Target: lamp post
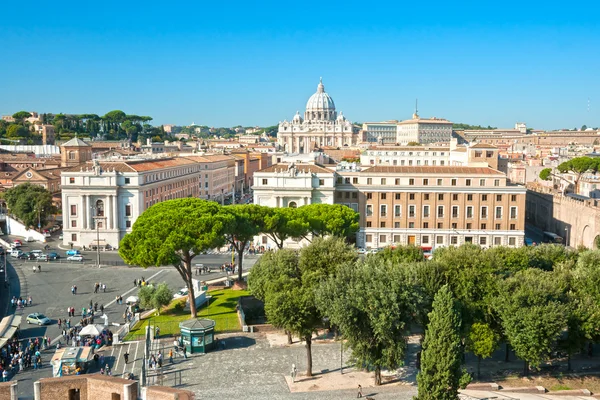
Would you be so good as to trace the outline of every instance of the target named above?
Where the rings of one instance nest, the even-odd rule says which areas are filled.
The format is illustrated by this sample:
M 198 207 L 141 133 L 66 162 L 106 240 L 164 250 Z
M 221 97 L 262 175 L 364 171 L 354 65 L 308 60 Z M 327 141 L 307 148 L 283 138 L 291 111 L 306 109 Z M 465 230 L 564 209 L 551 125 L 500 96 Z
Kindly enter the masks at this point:
M 97 262 L 97 267 L 100 268 L 100 260 L 99 239 L 99 220 L 98 211 L 95 206 L 94 208 L 92 205 L 91 209 L 94 214 L 94 219 L 96 231 L 96 242 Z
M 569 243 L 568 238 L 569 240 L 568 233 L 569 235 L 568 227 L 565 227 L 565 246 L 568 247 L 569 247 Z

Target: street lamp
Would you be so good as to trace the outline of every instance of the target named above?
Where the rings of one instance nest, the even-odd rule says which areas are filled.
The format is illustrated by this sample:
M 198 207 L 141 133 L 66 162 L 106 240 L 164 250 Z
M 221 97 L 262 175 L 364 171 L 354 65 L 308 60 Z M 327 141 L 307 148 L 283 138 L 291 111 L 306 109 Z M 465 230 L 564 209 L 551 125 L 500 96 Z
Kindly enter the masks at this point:
M 94 214 L 94 219 L 96 231 L 96 242 L 97 262 L 97 267 L 100 268 L 100 253 L 99 246 L 100 248 L 99 237 L 99 219 L 98 212 L 97 208 L 92 206 L 90 208 Z
M 568 227 L 565 227 L 565 246 L 568 247 L 569 247 L 568 234 L 569 234 L 568 229 Z
M 40 232 L 41 234 L 41 212 L 45 211 L 44 210 L 43 208 L 37 208 L 38 218 L 38 229 Z

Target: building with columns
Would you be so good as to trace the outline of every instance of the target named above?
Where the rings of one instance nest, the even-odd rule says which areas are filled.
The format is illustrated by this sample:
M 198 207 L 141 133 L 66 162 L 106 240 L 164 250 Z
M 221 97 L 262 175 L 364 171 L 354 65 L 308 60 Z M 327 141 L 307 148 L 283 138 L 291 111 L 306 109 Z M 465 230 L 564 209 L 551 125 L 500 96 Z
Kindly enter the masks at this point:
M 344 117 L 342 113 L 337 113 L 333 99 L 325 91 L 324 86 L 321 79 L 316 92 L 310 97 L 307 103 L 303 118 L 298 111 L 291 121 L 286 120 L 280 123 L 277 136 L 277 143 L 288 153 L 310 153 L 316 148 L 325 146 L 340 147 L 356 145 L 361 141 L 359 137 L 359 129 Z

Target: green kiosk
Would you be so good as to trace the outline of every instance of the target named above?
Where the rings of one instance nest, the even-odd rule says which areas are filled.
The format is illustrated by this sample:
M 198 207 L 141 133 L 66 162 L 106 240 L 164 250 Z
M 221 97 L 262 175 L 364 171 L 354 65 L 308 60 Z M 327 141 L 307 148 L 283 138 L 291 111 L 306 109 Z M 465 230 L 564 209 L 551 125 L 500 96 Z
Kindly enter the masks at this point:
M 190 319 L 180 323 L 179 326 L 181 334 L 182 343 L 190 354 L 197 353 L 205 353 L 208 351 L 213 349 L 215 345 L 214 338 L 214 333 L 215 321 L 207 319 L 194 318 L 196 319 Z

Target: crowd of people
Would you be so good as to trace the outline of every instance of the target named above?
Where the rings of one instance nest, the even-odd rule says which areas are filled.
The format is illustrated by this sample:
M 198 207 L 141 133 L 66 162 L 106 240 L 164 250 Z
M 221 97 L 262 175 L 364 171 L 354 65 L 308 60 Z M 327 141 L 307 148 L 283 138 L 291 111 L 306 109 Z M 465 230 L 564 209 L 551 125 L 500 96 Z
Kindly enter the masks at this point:
M 2 377 L 2 381 L 5 382 L 12 376 L 27 369 L 38 369 L 42 367 L 41 351 L 49 347 L 50 338 L 45 336 L 42 338 L 30 338 L 26 340 L 19 341 L 16 334 L 2 349 L 0 356 L 0 372 Z
M 29 295 L 27 299 L 24 299 L 21 297 L 12 296 L 11 301 L 11 306 L 19 310 L 22 309 L 27 306 L 31 306 L 32 304 L 32 297 L 30 296 Z

